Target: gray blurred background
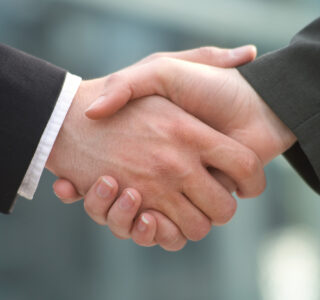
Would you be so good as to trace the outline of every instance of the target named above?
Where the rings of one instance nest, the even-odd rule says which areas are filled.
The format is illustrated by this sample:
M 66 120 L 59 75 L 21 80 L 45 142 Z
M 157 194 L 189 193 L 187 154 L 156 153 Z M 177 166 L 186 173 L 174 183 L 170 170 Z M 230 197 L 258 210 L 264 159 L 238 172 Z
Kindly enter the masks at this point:
M 81 202 L 71 206 L 64 205 L 54 196 L 51 186 L 55 178 L 46 171 L 43 176 L 35 198 L 32 202 L 22 199 L 18 200 L 14 214 L 10 216 L 0 215 L 0 300 L 64 300 L 68 299 L 87 300 L 151 300 L 173 299 L 178 300 L 233 300 L 240 299 L 253 300 L 268 299 L 313 300 L 320 299 L 320 271 L 318 238 L 320 231 L 320 199 L 308 188 L 283 159 L 279 158 L 266 168 L 268 184 L 265 194 L 257 199 L 239 201 L 239 209 L 235 218 L 225 227 L 215 228 L 206 239 L 196 244 L 191 243 L 180 253 L 167 253 L 159 248 L 143 249 L 128 241 L 118 241 L 108 230 L 95 224 L 85 215 Z M 8 44 L 50 61 L 86 78 L 92 78 L 110 73 L 126 66 L 153 52 L 179 50 L 207 45 L 233 47 L 248 43 L 256 44 L 260 54 L 285 46 L 297 31 L 317 17 L 320 11 L 320 0 L 197 0 L 0 0 L 0 42 Z

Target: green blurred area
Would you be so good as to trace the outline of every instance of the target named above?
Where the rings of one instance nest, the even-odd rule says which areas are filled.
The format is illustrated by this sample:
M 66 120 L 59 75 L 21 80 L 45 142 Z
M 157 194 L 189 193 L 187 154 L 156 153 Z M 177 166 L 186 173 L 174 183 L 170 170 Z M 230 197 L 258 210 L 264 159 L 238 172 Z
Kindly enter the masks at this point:
M 10 216 L 0 215 L 0 300 L 88 300 L 164 300 L 207 300 L 211 299 L 228 300 L 244 299 L 248 300 L 277 299 L 265 290 L 277 288 L 268 286 L 264 268 L 269 268 L 268 261 L 263 258 L 270 247 L 264 246 L 267 241 L 276 246 L 280 232 L 287 228 L 302 228 L 317 241 L 320 230 L 320 199 L 308 188 L 283 159 L 279 158 L 266 168 L 268 184 L 265 194 L 256 199 L 239 201 L 239 210 L 232 222 L 225 227 L 215 228 L 206 239 L 198 243 L 191 243 L 180 253 L 167 253 L 159 248 L 142 249 L 129 241 L 119 241 L 106 229 L 95 224 L 85 215 L 81 202 L 70 206 L 63 205 L 54 195 L 51 186 L 55 178 L 45 171 L 35 198 L 32 202 L 22 199 L 18 200 L 14 213 Z M 260 54 L 285 46 L 296 32 L 320 15 L 320 4 L 319 0 L 237 0 L 229 1 L 207 0 L 190 1 L 186 0 L 114 0 L 59 0 L 2 0 L 0 4 L 0 42 L 8 44 L 55 63 L 84 78 L 91 78 L 104 75 L 129 65 L 149 54 L 160 51 L 173 51 L 208 45 L 232 47 L 248 43 L 257 45 Z M 293 235 L 297 232 L 298 244 L 309 243 L 298 230 L 293 229 Z M 284 267 L 280 263 L 270 270 L 276 274 Z M 316 255 L 319 251 L 316 241 L 312 246 Z M 320 283 L 320 279 L 312 273 L 316 281 Z M 320 299 L 309 296 L 305 300 Z M 300 272 L 295 267 L 292 272 Z

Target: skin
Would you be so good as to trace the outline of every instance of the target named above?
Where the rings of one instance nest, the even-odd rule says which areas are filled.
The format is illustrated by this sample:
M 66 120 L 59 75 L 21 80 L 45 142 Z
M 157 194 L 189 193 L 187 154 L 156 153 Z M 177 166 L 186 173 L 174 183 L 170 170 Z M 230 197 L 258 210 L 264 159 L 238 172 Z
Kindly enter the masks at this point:
M 142 195 L 144 200 L 140 207 L 139 212 L 151 210 L 159 212 L 177 226 L 186 238 L 196 241 L 203 238 L 211 229 L 211 224 L 224 224 L 230 220 L 236 209 L 236 202 L 227 189 L 211 176 L 207 169 L 209 167 L 220 170 L 229 176 L 236 184 L 240 194 L 252 197 L 259 195 L 265 187 L 265 180 L 261 163 L 257 156 L 250 150 L 224 135 L 212 129 L 165 99 L 155 96 L 141 99 L 132 103 L 112 117 L 98 121 L 91 121 L 84 116 L 83 111 L 104 91 L 105 79 L 83 81 L 70 109 L 48 160 L 46 167 L 59 177 L 68 179 L 82 195 L 86 194 L 96 179 L 103 174 L 109 174 L 113 177 L 120 179 L 118 189 L 121 194 L 126 186 L 134 186 Z M 88 201 L 84 201 L 85 208 L 90 216 L 95 216 L 106 207 L 101 201 L 99 207 Z M 102 225 L 108 224 L 106 218 L 99 218 L 98 223 Z M 149 223 L 154 221 L 145 216 Z
M 265 164 L 291 147 L 298 140 L 289 129 L 273 112 L 249 84 L 241 75 L 237 69 L 232 68 L 226 69 L 169 58 L 160 58 L 149 63 L 116 73 L 110 76 L 107 84 L 105 93 L 98 100 L 86 113 L 89 118 L 94 119 L 104 118 L 113 113 L 131 100 L 144 96 L 156 94 L 166 97 L 174 103 L 210 126 L 245 145 L 254 151 Z
M 102 107 L 87 113 L 91 118 L 96 119 L 113 114 L 119 107 L 115 108 L 114 104 L 125 103 L 129 100 L 135 98 L 134 94 L 128 96 L 127 92 L 119 89 L 116 84 L 130 83 L 130 80 L 124 82 L 120 80 L 125 75 L 131 75 L 126 78 L 137 76 L 137 83 L 131 91 L 135 93 L 147 94 L 160 93 L 156 90 L 158 86 L 147 86 L 148 90 L 143 90 L 135 89 L 150 75 L 150 68 L 157 67 L 165 76 L 168 74 L 158 67 L 164 62 L 166 68 L 168 63 L 164 58 L 176 58 L 226 67 L 231 67 L 248 61 L 254 58 L 256 53 L 254 48 L 249 46 L 241 49 L 240 54 L 234 55 L 228 49 L 208 48 L 204 48 L 176 53 L 167 53 L 157 54 L 147 58 L 134 66 L 126 69 L 110 77 L 106 77 L 106 86 L 110 86 L 104 93 L 112 95 L 113 88 L 118 98 L 103 100 Z M 131 238 L 140 245 L 149 246 L 159 243 L 164 249 L 174 251 L 181 249 L 185 244 L 186 240 L 175 224 L 171 222 L 156 211 L 151 210 L 144 212 L 144 219 L 149 221 L 144 232 L 137 231 L 138 223 L 142 218 L 142 216 L 136 217 L 137 209 L 133 209 L 121 214 L 115 209 L 110 208 L 111 204 L 116 208 L 120 198 L 116 199 L 116 194 L 113 194 L 113 198 L 107 201 L 108 204 L 102 209 L 100 205 L 100 218 L 110 218 L 117 221 L 107 221 L 110 228 L 118 238 Z M 75 188 L 70 181 L 62 180 L 58 180 L 54 186 L 55 191 L 66 203 L 74 201 L 82 197 L 77 192 Z M 228 187 L 229 191 L 233 191 L 236 187 L 234 183 L 221 172 L 215 170 L 210 173 L 214 174 L 216 179 Z M 96 193 L 91 193 L 86 196 L 85 201 L 89 201 L 98 208 L 99 198 Z M 166 83 L 166 81 L 159 83 L 159 77 L 155 78 L 155 74 L 151 73 L 156 84 L 163 88 L 161 84 Z M 130 189 L 138 197 L 137 206 L 140 202 L 141 196 L 136 189 Z M 148 71 L 144 77 L 139 75 L 139 71 Z M 159 94 L 167 96 L 166 91 Z M 107 106 L 103 106 L 107 100 L 109 102 Z M 190 113 L 194 113 L 193 109 L 189 109 Z M 113 178 L 109 177 L 109 179 L 115 182 Z M 98 219 L 95 215 L 92 219 Z M 192 92 L 193 88 L 188 90 Z M 122 97 L 119 102 L 119 96 Z
M 115 179 L 109 176 L 102 176 L 92 186 L 89 191 L 85 196 L 85 202 L 91 202 L 91 206 L 96 208 L 99 214 L 91 215 L 89 210 L 87 214 L 99 224 L 99 220 L 103 219 L 113 234 L 120 239 L 131 239 L 137 244 L 141 246 L 148 247 L 154 246 L 158 244 L 164 249 L 168 251 L 179 251 L 185 247 L 187 240 L 176 225 L 161 213 L 153 210 L 144 211 L 140 215 L 138 212 L 142 202 L 142 198 L 140 194 L 137 190 L 131 188 L 129 189 L 135 198 L 132 206 L 125 209 L 119 209 L 123 206 L 120 205 L 121 198 L 127 189 L 121 195 L 117 196 L 118 185 Z M 72 183 L 64 179 L 58 179 L 54 185 L 54 189 L 60 199 L 67 204 L 80 200 L 82 198 L 78 193 Z M 114 185 L 110 190 L 110 194 L 106 197 L 101 197 L 97 194 L 96 189 L 97 185 L 101 182 L 102 178 L 105 178 Z M 142 231 L 138 226 L 144 215 L 147 218 L 148 222 Z

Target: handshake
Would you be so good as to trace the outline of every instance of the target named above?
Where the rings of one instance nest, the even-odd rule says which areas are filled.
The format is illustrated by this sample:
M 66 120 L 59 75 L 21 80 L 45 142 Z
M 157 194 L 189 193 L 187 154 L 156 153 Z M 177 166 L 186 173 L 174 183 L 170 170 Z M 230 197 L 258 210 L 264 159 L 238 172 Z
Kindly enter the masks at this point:
M 256 51 L 252 45 L 234 49 L 204 48 L 174 53 L 161 53 L 152 55 L 132 66 L 103 78 L 82 82 L 61 129 L 47 162 L 46 167 L 60 178 L 54 185 L 55 194 L 67 204 L 84 198 L 84 207 L 89 216 L 100 225 L 107 225 L 116 237 L 123 239 L 132 238 L 138 245 L 151 246 L 158 244 L 166 250 L 175 251 L 182 249 L 188 240 L 197 241 L 205 237 L 213 225 L 224 225 L 235 215 L 237 204 L 233 196 L 234 191 L 241 198 L 257 197 L 265 190 L 264 166 L 274 158 L 289 149 L 296 141 L 296 137 L 265 103 L 235 67 L 245 64 L 255 59 Z

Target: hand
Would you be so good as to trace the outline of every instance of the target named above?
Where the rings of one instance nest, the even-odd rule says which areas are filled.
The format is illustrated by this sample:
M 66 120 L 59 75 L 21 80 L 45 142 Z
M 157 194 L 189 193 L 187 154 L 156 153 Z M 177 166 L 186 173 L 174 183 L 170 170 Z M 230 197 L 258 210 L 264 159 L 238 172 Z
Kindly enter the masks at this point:
M 91 107 L 86 112 L 88 117 L 96 120 L 111 115 L 130 100 L 144 96 L 156 94 L 166 97 L 185 110 L 214 128 L 253 150 L 265 164 L 291 147 L 297 139 L 288 128 L 271 110 L 236 69 L 225 69 L 169 58 L 160 58 L 145 64 L 140 65 L 110 75 L 105 87 L 105 91 Z
M 119 179 L 120 191 L 126 186 L 133 186 L 141 192 L 144 199 L 142 209 L 154 209 L 162 213 L 174 222 L 188 239 L 197 240 L 207 234 L 210 229 L 212 220 L 214 224 L 223 224 L 232 218 L 237 204 L 228 191 L 209 174 L 206 168 L 210 167 L 223 171 L 236 182 L 239 194 L 246 196 L 255 196 L 261 193 L 265 186 L 264 175 L 260 162 L 253 152 L 223 135 L 211 129 L 169 102 L 157 97 L 142 99 L 130 105 L 110 119 L 93 122 L 85 118 L 82 112 L 90 103 L 90 98 L 94 98 L 102 93 L 104 86 L 104 80 L 100 79 L 82 83 L 77 97 L 72 105 L 49 158 L 47 168 L 60 177 L 70 179 L 81 194 L 85 194 L 94 181 L 102 174 L 108 174 Z
M 126 188 L 118 198 L 118 184 L 111 176 L 102 176 L 92 186 L 85 197 L 85 207 L 94 208 L 88 210 L 88 213 L 93 220 L 102 225 L 107 224 L 112 233 L 118 238 L 123 239 L 127 239 L 131 238 L 137 244 L 141 246 L 150 247 L 158 244 L 164 249 L 168 251 L 177 251 L 182 249 L 186 243 L 186 239 L 179 229 L 175 224 L 162 214 L 156 211 L 152 210 L 145 211 L 139 215 L 137 211 L 141 208 L 142 198 L 139 192 L 131 188 Z M 60 179 L 54 185 L 54 190 L 59 198 L 61 194 L 67 198 L 62 201 L 69 204 L 76 201 L 80 196 L 76 192 L 75 187 L 67 180 Z
M 192 61 L 202 63 L 211 64 L 223 67 L 230 67 L 239 65 L 247 62 L 255 58 L 256 54 L 256 49 L 252 46 L 247 46 L 235 49 L 203 48 L 180 52 L 154 54 L 135 65 L 137 66 L 152 61 L 161 57 L 169 57 Z M 167 250 L 180 250 L 183 239 L 178 237 L 181 234 L 178 228 L 171 222 L 158 212 L 153 211 L 152 213 L 156 215 L 158 224 L 164 224 L 159 228 L 154 230 L 158 234 L 155 237 L 154 243 L 159 243 L 160 246 Z M 59 198 L 66 203 L 72 202 L 81 199 L 82 197 L 76 190 L 72 183 L 66 180 L 60 179 L 54 184 L 54 189 Z M 108 207 L 100 206 L 98 201 L 91 203 L 90 208 L 96 206 L 94 210 L 100 212 L 96 215 L 91 215 L 91 216 L 97 223 L 101 224 L 101 219 L 107 219 L 108 211 Z M 234 185 L 230 180 L 221 173 L 214 171 L 215 176 L 218 181 L 229 187 L 230 192 L 234 190 Z M 130 238 L 126 235 L 121 235 L 122 229 L 110 226 L 116 236 L 120 236 L 123 238 Z M 140 238 L 140 243 L 133 237 L 133 238 L 139 245 L 149 245 L 149 242 Z M 168 223 L 168 227 L 164 225 Z M 90 215 L 90 211 L 87 212 Z

